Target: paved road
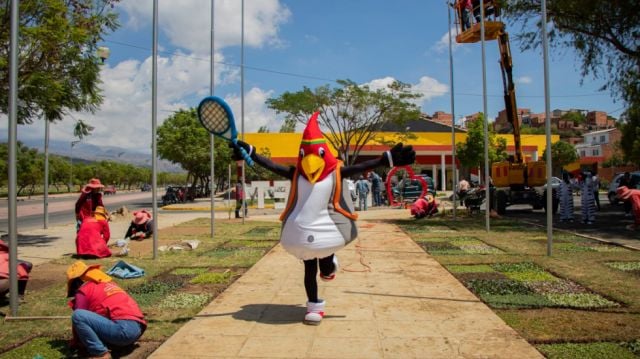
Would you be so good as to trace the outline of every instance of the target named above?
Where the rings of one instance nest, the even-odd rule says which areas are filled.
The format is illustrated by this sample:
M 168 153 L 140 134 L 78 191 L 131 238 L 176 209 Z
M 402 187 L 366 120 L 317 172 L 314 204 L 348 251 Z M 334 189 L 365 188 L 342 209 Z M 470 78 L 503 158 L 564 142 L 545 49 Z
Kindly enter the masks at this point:
M 42 228 L 44 224 L 44 220 L 43 216 L 44 210 L 42 197 L 37 198 L 32 198 L 18 201 L 18 221 L 17 225 L 19 231 Z M 48 207 L 49 217 L 49 226 L 56 225 L 73 223 L 74 219 L 75 203 L 78 196 L 63 195 L 50 198 Z M 143 208 L 152 208 L 152 200 L 150 192 L 130 192 L 103 197 L 103 201 L 108 210 L 114 210 L 122 206 L 126 206 L 129 210 Z M 8 232 L 8 201 L 2 200 L 0 203 L 0 232 Z

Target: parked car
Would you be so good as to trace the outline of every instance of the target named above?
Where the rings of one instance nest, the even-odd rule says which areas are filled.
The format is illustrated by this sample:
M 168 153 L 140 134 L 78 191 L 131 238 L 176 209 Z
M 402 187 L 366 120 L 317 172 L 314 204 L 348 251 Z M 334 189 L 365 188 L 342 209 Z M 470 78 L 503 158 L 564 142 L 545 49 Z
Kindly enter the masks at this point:
M 620 181 L 624 175 L 624 173 L 617 173 L 613 178 L 609 185 L 608 192 L 608 197 L 609 201 L 612 205 L 616 205 L 620 202 L 616 195 L 616 190 L 619 185 Z M 635 183 L 635 188 L 640 190 L 640 171 L 631 172 L 631 183 Z
M 103 191 L 104 195 L 115 195 L 117 191 L 115 186 L 113 185 L 106 185 Z
M 151 191 L 152 187 L 150 184 L 143 184 L 141 187 L 141 191 L 144 192 L 146 192 Z
M 416 179 L 409 179 L 407 178 L 400 181 L 398 185 L 392 188 L 394 196 L 401 196 L 405 200 L 414 201 L 421 195 L 422 191 L 422 185 L 420 180 Z M 437 193 L 436 192 L 435 184 L 433 180 L 430 176 L 424 175 L 419 175 L 424 179 L 427 185 L 427 192 L 435 197 Z
M 562 179 L 561 179 L 557 177 L 551 177 L 551 181 L 552 189 L 556 189 L 557 190 L 560 186 L 561 182 L 562 184 Z M 547 183 L 545 183 L 544 187 L 546 190 L 547 184 Z

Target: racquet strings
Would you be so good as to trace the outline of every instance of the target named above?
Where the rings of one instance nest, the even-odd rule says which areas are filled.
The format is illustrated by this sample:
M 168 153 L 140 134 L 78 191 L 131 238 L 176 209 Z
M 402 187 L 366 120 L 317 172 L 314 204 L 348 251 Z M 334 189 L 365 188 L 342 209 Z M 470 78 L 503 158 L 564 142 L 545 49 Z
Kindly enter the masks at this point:
M 227 131 L 229 127 L 229 121 L 227 113 L 225 109 L 218 102 L 212 101 L 205 101 L 200 108 L 200 115 L 201 121 L 205 128 L 209 131 L 216 134 L 221 135 Z

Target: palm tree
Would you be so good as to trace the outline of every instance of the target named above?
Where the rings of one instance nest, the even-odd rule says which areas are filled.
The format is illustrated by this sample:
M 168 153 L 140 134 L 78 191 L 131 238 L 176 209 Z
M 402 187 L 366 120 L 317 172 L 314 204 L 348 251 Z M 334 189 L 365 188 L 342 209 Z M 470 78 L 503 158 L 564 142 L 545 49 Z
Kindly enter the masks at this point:
M 86 123 L 82 120 L 77 120 L 77 121 L 74 127 L 74 136 L 81 140 L 86 136 L 90 136 L 91 132 L 96 128 Z

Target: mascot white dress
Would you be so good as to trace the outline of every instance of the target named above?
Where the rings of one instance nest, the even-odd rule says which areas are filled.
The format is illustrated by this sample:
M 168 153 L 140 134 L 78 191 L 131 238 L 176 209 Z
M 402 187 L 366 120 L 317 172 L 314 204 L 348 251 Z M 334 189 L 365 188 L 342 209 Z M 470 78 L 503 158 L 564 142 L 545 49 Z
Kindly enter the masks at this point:
M 291 189 L 285 209 L 280 218 L 282 220 L 281 243 L 288 252 L 303 261 L 305 269 L 304 283 L 307 296 L 307 311 L 303 323 L 315 325 L 319 324 L 324 315 L 325 301 L 318 297 L 318 287 L 316 278 L 319 269 L 321 279 L 327 281 L 334 279 L 338 268 L 338 262 L 335 253 L 357 237 L 356 215 L 350 198 L 345 178 L 379 166 L 408 165 L 415 161 L 415 153 L 411 147 L 398 144 L 378 158 L 347 167 L 342 167 L 342 162 L 336 159 L 329 149 L 317 121 L 319 114 L 318 111 L 311 116 L 303 133 L 303 137 L 300 145 L 297 166 L 283 166 L 255 153 L 253 146 L 239 140 L 234 150 L 234 159 L 241 160 L 240 147 L 244 148 L 255 162 L 265 168 L 292 181 Z

